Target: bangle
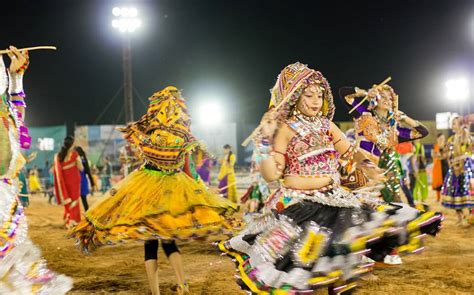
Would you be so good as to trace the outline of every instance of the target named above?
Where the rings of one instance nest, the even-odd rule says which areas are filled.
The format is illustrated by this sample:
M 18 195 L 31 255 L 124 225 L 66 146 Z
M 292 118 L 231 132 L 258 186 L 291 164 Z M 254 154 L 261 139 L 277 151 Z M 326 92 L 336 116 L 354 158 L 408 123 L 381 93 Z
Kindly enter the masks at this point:
M 6 71 L 5 66 L 2 55 L 0 55 L 0 94 L 2 94 L 7 90 L 8 82 L 7 72 Z
M 262 159 L 266 159 L 269 157 L 271 144 L 270 145 L 270 141 L 266 138 L 260 138 L 258 139 L 260 140 L 255 142 L 255 147 L 258 153 L 261 157 Z
M 349 147 L 340 157 L 341 160 L 351 160 L 354 156 L 357 151 L 357 147 L 356 149 L 355 145 L 350 145 Z
M 26 96 L 25 92 L 23 91 L 21 91 L 17 93 L 10 93 L 10 96 L 17 96 L 25 98 Z
M 10 101 L 13 105 L 26 108 L 26 104 L 24 100 L 12 100 Z

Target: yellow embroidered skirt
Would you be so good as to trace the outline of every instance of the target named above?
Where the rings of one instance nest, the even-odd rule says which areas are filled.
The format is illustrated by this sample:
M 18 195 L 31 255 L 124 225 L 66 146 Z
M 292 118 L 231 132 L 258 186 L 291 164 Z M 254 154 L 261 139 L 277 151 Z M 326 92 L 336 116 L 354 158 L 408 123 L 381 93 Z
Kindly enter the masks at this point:
M 87 212 L 84 220 L 72 229 L 71 236 L 76 239 L 82 251 L 89 252 L 102 245 L 110 245 L 133 240 L 162 239 L 193 239 L 223 232 L 230 231 L 231 227 L 228 221 L 228 217 L 237 210 L 237 205 L 208 191 L 204 185 L 182 172 L 169 175 L 159 171 L 144 169 L 139 169 L 129 175 L 106 194 L 103 199 L 92 206 Z

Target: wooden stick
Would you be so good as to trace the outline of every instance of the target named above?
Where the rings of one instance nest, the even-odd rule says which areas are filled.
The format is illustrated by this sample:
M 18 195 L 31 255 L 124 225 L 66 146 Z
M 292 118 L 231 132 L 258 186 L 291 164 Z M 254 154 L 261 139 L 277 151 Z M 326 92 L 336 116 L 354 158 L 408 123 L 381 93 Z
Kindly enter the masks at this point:
M 239 183 L 238 181 L 236 181 L 232 183 L 227 185 L 227 186 L 220 188 L 217 189 L 220 191 L 224 190 L 226 189 L 233 185 L 235 185 Z M 248 180 L 252 178 L 251 174 L 250 176 L 247 176 L 241 179 L 240 178 L 240 182 L 247 181 Z
M 247 138 L 243 141 L 241 145 L 245 147 L 250 143 L 250 142 L 256 135 L 260 130 L 262 128 L 262 124 L 260 123 Z M 295 90 L 289 93 L 275 108 L 271 110 L 271 112 L 275 112 L 284 105 L 292 95 L 296 89 Z
M 227 185 L 227 186 L 220 188 L 218 188 L 218 191 L 222 191 L 232 186 L 237 184 L 237 182 L 233 182 L 233 183 Z
M 367 101 L 368 95 L 366 95 L 360 102 L 349 111 L 349 115 L 350 114 L 361 105 L 362 105 L 362 104 L 366 99 Z M 386 78 L 383 82 L 376 86 L 377 87 L 383 86 L 384 85 L 390 81 L 391 79 L 391 77 Z
M 41 50 L 54 50 L 58 49 L 54 46 L 35 46 L 37 47 L 32 47 L 17 49 L 20 51 L 24 51 Z M 0 54 L 4 54 L 8 53 L 13 52 L 12 50 L 8 49 L 4 50 L 0 50 Z

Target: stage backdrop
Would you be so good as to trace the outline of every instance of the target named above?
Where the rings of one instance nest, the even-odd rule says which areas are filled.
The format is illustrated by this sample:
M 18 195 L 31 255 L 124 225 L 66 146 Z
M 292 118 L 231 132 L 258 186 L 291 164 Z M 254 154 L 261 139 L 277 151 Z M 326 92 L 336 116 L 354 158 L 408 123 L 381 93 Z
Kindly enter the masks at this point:
M 51 163 L 52 163 L 55 153 L 57 153 L 62 145 L 64 138 L 66 137 L 67 131 L 66 125 L 56 125 L 58 126 L 36 127 L 29 127 L 30 136 L 32 137 L 32 141 L 31 148 L 24 153 L 29 156 L 31 153 L 36 152 L 37 154 L 36 158 L 31 162 L 26 165 L 27 169 L 31 169 L 34 165 L 41 169 L 45 166 L 46 159 Z
M 87 154 L 89 160 L 93 165 L 102 166 L 102 158 L 106 156 L 111 160 L 114 165 L 118 165 L 119 161 L 119 150 L 126 143 L 122 136 L 122 133 L 116 129 L 124 125 L 86 125 L 84 126 L 77 126 L 75 129 L 75 143 L 83 148 Z

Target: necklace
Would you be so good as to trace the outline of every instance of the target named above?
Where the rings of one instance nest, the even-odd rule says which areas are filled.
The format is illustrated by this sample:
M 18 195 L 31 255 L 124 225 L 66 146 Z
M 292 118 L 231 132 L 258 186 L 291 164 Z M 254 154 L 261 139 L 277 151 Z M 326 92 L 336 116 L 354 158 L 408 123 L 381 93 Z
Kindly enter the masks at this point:
M 374 111 L 372 112 L 379 122 L 387 126 L 392 127 L 396 124 L 395 119 L 393 115 L 393 112 L 389 111 L 388 111 L 386 116 L 385 117 L 379 114 L 378 112 Z
M 293 112 L 293 115 L 299 119 L 301 119 L 308 122 L 315 122 L 319 120 L 321 118 L 318 116 L 307 116 L 302 113 L 297 109 L 295 108 Z

